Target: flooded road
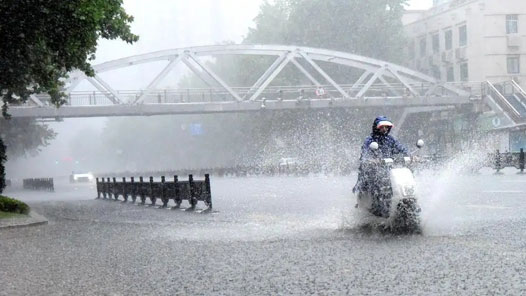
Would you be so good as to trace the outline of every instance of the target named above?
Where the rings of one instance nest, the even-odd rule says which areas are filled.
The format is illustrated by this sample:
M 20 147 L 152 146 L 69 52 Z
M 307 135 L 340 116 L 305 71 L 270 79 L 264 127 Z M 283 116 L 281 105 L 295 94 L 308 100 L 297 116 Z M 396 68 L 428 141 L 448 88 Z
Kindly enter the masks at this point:
M 526 177 L 510 170 L 496 176 L 489 170 L 477 175 L 462 175 L 450 172 L 436 173 L 423 172 L 417 176 L 423 222 L 423 235 L 397 236 L 361 231 L 359 217 L 354 208 L 355 200 L 350 191 L 357 177 L 310 177 L 212 178 L 212 190 L 215 213 L 208 215 L 147 207 L 92 199 L 97 195 L 93 185 L 58 182 L 55 193 L 19 191 L 14 190 L 6 194 L 27 201 L 37 212 L 51 220 L 47 226 L 0 230 L 0 280 L 5 283 L 0 295 L 78 294 L 83 295 L 239 295 L 264 294 L 379 295 L 526 294 Z

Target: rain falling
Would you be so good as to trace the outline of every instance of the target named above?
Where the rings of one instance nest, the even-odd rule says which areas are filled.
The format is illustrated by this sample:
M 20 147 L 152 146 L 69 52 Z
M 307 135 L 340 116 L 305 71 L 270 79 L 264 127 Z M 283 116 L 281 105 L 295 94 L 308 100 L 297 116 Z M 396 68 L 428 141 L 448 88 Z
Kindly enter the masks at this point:
M 525 64 L 526 1 L 516 0 L 310 0 L 80 1 L 0 0 L 0 86 L 1 90 L 0 147 L 0 295 L 465 295 L 523 295 L 526 290 L 524 243 L 526 217 L 525 212 L 526 85 Z

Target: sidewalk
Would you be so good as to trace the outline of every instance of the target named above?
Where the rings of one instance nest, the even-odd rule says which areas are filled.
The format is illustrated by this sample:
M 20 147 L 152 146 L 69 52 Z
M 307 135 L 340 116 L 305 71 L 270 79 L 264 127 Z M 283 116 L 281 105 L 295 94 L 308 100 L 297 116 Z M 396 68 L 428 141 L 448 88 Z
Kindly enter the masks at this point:
M 28 217 L 22 218 L 12 218 L 0 219 L 0 229 L 9 228 L 21 227 L 47 224 L 48 222 L 49 221 L 45 218 L 32 210 L 31 211 Z

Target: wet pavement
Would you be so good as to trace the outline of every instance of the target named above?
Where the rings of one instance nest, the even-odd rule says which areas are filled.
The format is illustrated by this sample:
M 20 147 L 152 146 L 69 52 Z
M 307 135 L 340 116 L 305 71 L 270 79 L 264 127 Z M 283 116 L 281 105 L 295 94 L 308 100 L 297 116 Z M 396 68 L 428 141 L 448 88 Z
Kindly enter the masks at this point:
M 96 193 L 94 185 L 57 183 L 55 193 L 12 191 L 7 194 L 25 201 L 50 221 L 48 225 L 16 229 L 0 229 L 0 295 L 299 295 L 470 295 L 479 294 L 526 295 L 526 175 L 517 175 L 515 170 L 506 170 L 504 175 L 496 176 L 485 170 L 479 175 L 463 175 L 446 170 L 441 173 L 422 173 L 417 178 L 423 215 L 424 235 L 398 236 L 365 231 L 360 226 L 360 218 L 354 209 L 354 198 L 350 192 L 356 176 L 340 177 L 211 178 L 215 214 L 201 214 L 139 206 L 117 202 L 94 200 Z

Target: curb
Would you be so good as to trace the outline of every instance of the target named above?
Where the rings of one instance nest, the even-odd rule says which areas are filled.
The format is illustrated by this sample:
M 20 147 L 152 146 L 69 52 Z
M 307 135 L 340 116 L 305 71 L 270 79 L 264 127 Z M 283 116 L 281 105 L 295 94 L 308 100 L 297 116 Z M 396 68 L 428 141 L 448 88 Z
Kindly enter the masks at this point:
M 3 229 L 14 228 L 34 226 L 43 225 L 48 224 L 48 220 L 43 216 L 31 210 L 30 214 L 29 212 L 29 217 L 25 218 L 9 218 L 0 220 L 0 230 Z

